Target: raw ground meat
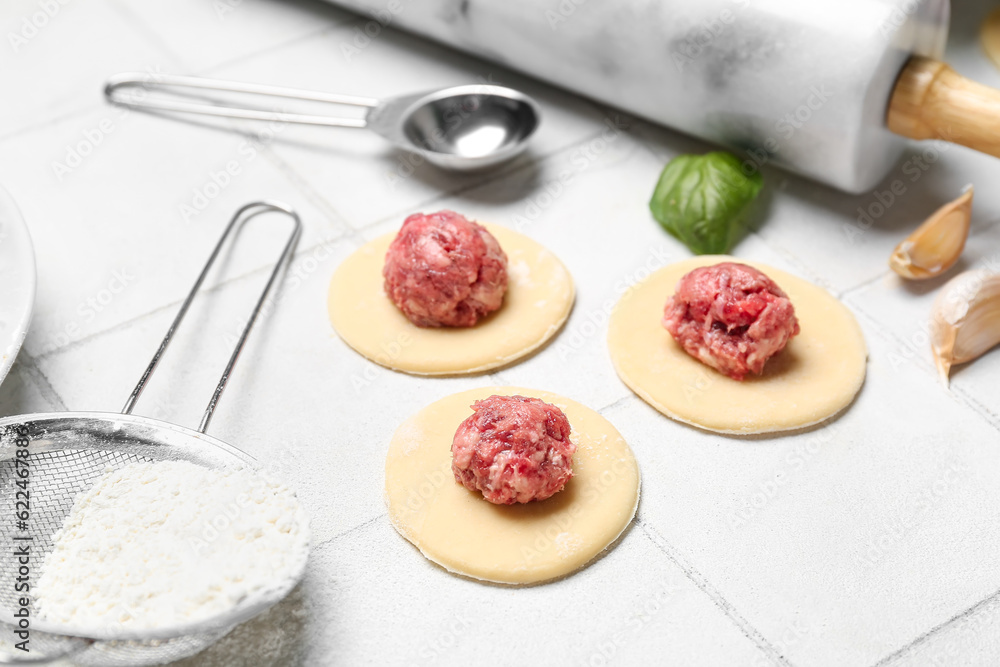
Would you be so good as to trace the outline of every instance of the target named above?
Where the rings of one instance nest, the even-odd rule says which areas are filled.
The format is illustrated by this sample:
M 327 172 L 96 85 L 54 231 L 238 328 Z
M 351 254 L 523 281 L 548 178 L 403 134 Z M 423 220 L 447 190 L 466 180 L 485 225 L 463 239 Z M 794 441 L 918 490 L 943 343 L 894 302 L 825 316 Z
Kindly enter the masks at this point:
M 761 374 L 767 360 L 782 350 L 790 339 L 799 333 L 800 329 L 792 304 L 785 293 L 765 274 L 745 264 L 727 262 L 693 270 L 680 279 L 675 294 L 667 301 L 662 324 L 687 353 L 735 380 L 743 380 L 748 373 Z
M 514 504 L 546 499 L 560 491 L 572 476 L 572 458 L 577 446 L 569 439 L 571 428 L 565 414 L 558 408 L 535 398 L 495 395 L 473 404 L 474 413 L 459 425 L 452 444 L 452 469 L 457 481 L 472 491 L 480 491 L 486 500 L 495 504 Z
M 383 272 L 385 292 L 411 322 L 420 327 L 472 327 L 481 318 L 501 307 L 508 283 L 507 258 L 496 239 L 483 227 L 452 211 L 442 211 L 431 214 L 415 214 L 408 217 L 387 251 Z

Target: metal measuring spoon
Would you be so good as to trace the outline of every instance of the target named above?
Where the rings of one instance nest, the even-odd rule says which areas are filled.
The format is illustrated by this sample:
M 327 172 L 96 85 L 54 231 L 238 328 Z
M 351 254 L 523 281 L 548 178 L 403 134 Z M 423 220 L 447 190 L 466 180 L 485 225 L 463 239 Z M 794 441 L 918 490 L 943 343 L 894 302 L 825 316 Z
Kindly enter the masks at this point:
M 507 161 L 523 151 L 540 122 L 540 109 L 533 99 L 515 90 L 495 85 L 466 85 L 382 100 L 256 84 L 171 75 L 149 75 L 141 73 L 121 73 L 110 78 L 105 87 L 105 95 L 112 104 L 133 108 L 172 111 L 233 118 L 340 127 L 367 128 L 386 138 L 398 147 L 418 154 L 439 167 L 459 171 L 482 169 Z M 236 107 L 222 104 L 158 98 L 150 100 L 150 92 L 170 88 L 207 90 L 311 101 L 366 108 L 365 116 L 356 118 L 290 113 L 272 109 Z M 126 95 L 119 94 L 122 89 L 137 89 Z

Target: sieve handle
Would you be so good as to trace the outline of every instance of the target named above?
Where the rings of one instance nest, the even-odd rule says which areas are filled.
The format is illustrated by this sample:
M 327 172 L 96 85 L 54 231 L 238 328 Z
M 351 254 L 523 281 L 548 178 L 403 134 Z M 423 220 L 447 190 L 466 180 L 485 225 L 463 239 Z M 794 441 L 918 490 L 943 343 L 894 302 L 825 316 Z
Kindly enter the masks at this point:
M 291 207 L 277 201 L 260 201 L 246 204 L 236 212 L 223 233 L 190 291 L 181 306 L 160 345 L 122 410 L 122 414 L 130 414 L 152 375 L 210 270 L 230 236 L 245 222 L 258 215 L 269 211 L 285 213 L 294 221 L 294 227 L 246 324 L 202 418 L 198 430 L 205 433 L 251 330 L 266 302 L 269 294 L 277 280 L 282 267 L 291 257 L 301 231 L 301 218 Z

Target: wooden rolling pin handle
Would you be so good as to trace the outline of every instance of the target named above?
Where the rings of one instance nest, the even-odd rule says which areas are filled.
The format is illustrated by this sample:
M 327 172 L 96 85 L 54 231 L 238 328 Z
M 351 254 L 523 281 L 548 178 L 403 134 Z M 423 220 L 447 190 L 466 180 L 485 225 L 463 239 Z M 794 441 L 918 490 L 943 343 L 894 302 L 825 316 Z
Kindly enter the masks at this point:
M 914 139 L 941 139 L 963 145 L 1000 158 L 1000 91 L 977 83 L 958 74 L 944 62 L 913 56 L 903 69 L 896 83 L 888 108 L 887 123 L 890 130 L 897 134 Z

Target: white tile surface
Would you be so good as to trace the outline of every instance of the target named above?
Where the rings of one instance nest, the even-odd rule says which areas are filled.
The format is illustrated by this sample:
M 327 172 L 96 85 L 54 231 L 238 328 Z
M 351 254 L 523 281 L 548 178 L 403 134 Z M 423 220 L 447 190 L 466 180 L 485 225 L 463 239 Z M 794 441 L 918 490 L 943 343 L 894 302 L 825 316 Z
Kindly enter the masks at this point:
M 304 626 L 302 634 L 324 635 L 318 643 L 294 645 L 285 660 L 302 664 L 398 664 L 417 665 L 501 663 L 508 664 L 637 664 L 654 652 L 671 658 L 672 664 L 697 665 L 767 664 L 766 658 L 674 564 L 664 559 L 650 540 L 635 527 L 610 557 L 598 561 L 576 575 L 548 586 L 521 588 L 487 586 L 453 576 L 426 561 L 417 551 L 395 533 L 384 516 L 314 550 L 311 573 L 302 589 L 303 621 L 290 609 L 279 623 Z M 222 665 L 237 661 L 255 662 L 261 641 L 246 637 L 247 642 L 223 642 L 190 665 Z M 643 576 L 623 580 L 620 568 L 643 572 Z M 347 631 L 346 618 L 354 628 L 371 628 L 370 632 Z M 592 629 L 585 633 L 567 629 L 586 625 Z
M 702 143 L 634 121 L 621 133 L 605 129 L 615 113 L 491 65 L 386 29 L 356 53 L 349 48 L 368 21 L 310 0 L 220 0 L 144 0 L 75 0 L 14 57 L 0 59 L 0 82 L 22 102 L 0 107 L 0 181 L 17 200 L 32 230 L 40 269 L 36 315 L 22 357 L 0 389 L 0 415 L 60 409 L 119 410 L 225 222 L 239 204 L 265 197 L 287 200 L 302 212 L 306 231 L 279 295 L 249 342 L 210 430 L 292 480 L 313 518 L 316 546 L 305 582 L 289 599 L 184 665 L 464 664 L 627 665 L 656 661 L 685 665 L 993 665 L 1000 657 L 996 639 L 1000 493 L 1000 394 L 995 389 L 997 352 L 955 372 L 950 394 L 939 386 L 918 333 L 938 282 L 905 287 L 886 271 L 885 259 L 902 235 L 970 180 L 979 186 L 967 266 L 1000 254 L 1000 161 L 949 148 L 868 230 L 855 226 L 857 206 L 869 207 L 877 195 L 852 197 L 770 170 L 766 195 L 736 253 L 803 275 L 840 294 L 859 315 L 870 346 L 869 377 L 856 403 L 827 427 L 777 438 L 735 439 L 711 435 L 668 421 L 630 394 L 615 376 L 605 349 L 603 314 L 628 283 L 687 252 L 654 224 L 645 205 L 663 163 L 678 153 L 707 150 Z M 645 481 L 638 521 L 613 550 L 582 572 L 550 585 L 522 589 L 488 586 L 452 576 L 426 561 L 388 526 L 382 502 L 382 469 L 387 442 L 397 424 L 421 406 L 455 391 L 497 382 L 550 389 L 604 410 L 636 450 Z M 331 332 L 325 310 L 327 283 L 336 264 L 367 239 L 397 226 L 409 212 L 445 208 L 518 229 L 554 250 L 578 283 L 577 305 L 564 331 L 540 354 L 491 376 L 431 380 L 389 372 L 359 357 Z M 112 72 L 149 67 L 383 97 L 483 79 L 523 88 L 543 104 L 543 124 L 530 153 L 501 172 L 454 177 L 407 161 L 376 136 L 352 130 L 287 127 L 252 148 L 226 122 L 188 122 L 114 110 L 100 102 L 100 83 Z M 283 234 L 263 221 L 248 227 L 239 247 L 208 283 L 136 411 L 189 425 L 197 421 Z M 961 72 L 1000 86 L 974 42 L 976 24 L 989 2 L 955 1 L 957 20 L 950 57 Z M 240 170 L 187 222 L 179 210 L 232 161 Z M 0 9 L 4 35 L 37 8 L 37 0 L 14 0 Z M 62 179 L 53 168 L 73 150 L 89 152 Z M 513 618 L 530 629 L 515 643 L 506 639 Z
M 0 33 L 4 36 L 0 49 L 0 84 L 5 92 L 5 102 L 0 108 L 0 137 L 7 136 L 29 126 L 34 126 L 79 110 L 99 107 L 103 100 L 103 84 L 108 75 L 120 71 L 169 71 L 174 64 L 142 35 L 135 32 L 107 0 L 85 0 L 81 2 L 40 2 L 36 0 L 7 0 L 0 9 Z
M 203 73 L 224 63 L 240 59 L 325 30 L 339 23 L 356 20 L 356 15 L 306 0 L 288 0 L 278 3 L 267 0 L 178 0 L 168 3 L 152 3 L 141 0 L 115 0 L 120 11 L 143 32 L 156 40 L 161 48 L 188 71 Z

